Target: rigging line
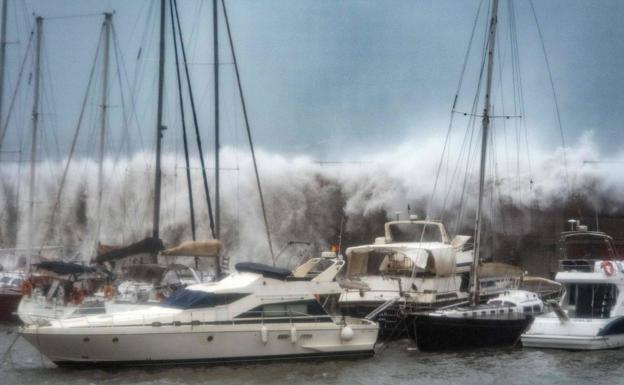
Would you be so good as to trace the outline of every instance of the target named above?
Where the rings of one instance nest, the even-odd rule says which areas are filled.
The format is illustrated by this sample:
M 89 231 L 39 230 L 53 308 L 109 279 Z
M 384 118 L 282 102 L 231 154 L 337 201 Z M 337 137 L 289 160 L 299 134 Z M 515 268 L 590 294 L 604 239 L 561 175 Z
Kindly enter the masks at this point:
M 203 183 L 208 210 L 210 228 L 212 237 L 216 239 L 215 225 L 207 177 L 201 138 L 195 105 L 193 93 L 187 61 L 186 53 L 177 4 L 177 0 L 173 0 L 174 9 L 176 18 L 178 33 L 180 37 L 180 46 L 184 64 L 185 74 L 191 107 L 196 139 L 200 161 Z
M 136 123 L 137 133 L 139 137 L 139 144 L 142 154 L 145 154 L 144 144 L 144 140 L 141 131 L 136 110 L 135 96 L 136 86 L 136 82 L 131 86 L 127 70 L 124 63 L 125 63 L 123 54 L 120 48 L 118 37 L 116 31 L 115 24 L 111 22 L 111 27 L 113 38 L 113 44 L 116 49 L 116 53 L 117 67 L 119 68 L 121 62 L 121 67 L 123 71 L 124 76 L 129 87 L 129 95 L 131 107 L 131 118 L 134 117 L 135 125 Z M 120 77 L 120 84 L 121 84 L 121 74 Z M 134 80 L 136 80 L 136 72 Z M 119 89 L 123 89 L 121 85 Z
M 479 92 L 481 85 L 483 72 L 483 68 L 486 58 L 482 57 L 481 69 L 478 82 L 477 83 L 477 91 L 473 99 L 470 117 L 468 121 L 462 145 L 462 149 L 456 163 L 451 180 L 448 187 L 446 196 L 443 205 L 443 210 L 445 210 L 450 196 L 454 180 L 455 180 L 460 168 L 464 149 L 466 149 L 466 168 L 464 175 L 463 190 L 465 188 L 467 182 L 466 179 L 470 162 L 470 155 L 472 146 L 472 142 L 474 134 L 474 127 L 477 121 L 473 118 L 477 115 L 478 99 Z M 461 202 L 459 207 L 460 213 L 457 218 L 456 226 L 455 230 L 457 230 L 461 217 L 461 210 L 463 210 L 463 202 Z M 485 35 L 483 39 L 484 44 L 482 49 L 485 53 L 486 47 L 487 28 L 484 32 Z M 466 147 L 467 142 L 466 141 L 469 136 L 470 140 L 468 146 Z M 460 199 L 463 200 L 463 191 L 462 192 Z M 475 23 L 478 21 L 478 13 Z
M 514 42 L 516 61 L 518 90 L 519 112 L 524 117 L 526 112 L 524 98 L 523 83 L 522 78 L 520 52 L 518 42 L 518 36 L 514 4 L 510 2 L 510 9 L 513 14 L 512 23 L 514 34 Z M 526 148 L 528 170 L 530 183 L 532 184 L 532 168 L 529 143 L 528 140 L 528 130 L 526 117 L 520 122 L 519 131 L 521 131 L 519 136 L 522 137 L 522 131 L 524 131 L 524 137 Z M 528 189 L 532 190 L 531 184 Z
M 122 77 L 119 54 L 114 36 L 112 40 L 113 46 L 113 51 L 115 59 L 115 64 L 116 70 L 121 101 L 122 121 L 122 135 L 116 156 L 114 162 L 114 168 L 118 165 L 123 149 L 123 144 L 126 144 L 128 152 L 128 159 L 129 157 L 129 143 L 131 139 L 129 135 L 129 129 L 127 111 L 126 100 L 124 95 Z M 113 20 L 110 20 L 111 34 L 113 36 Z
M 89 97 L 89 93 L 93 80 L 98 57 L 99 57 L 104 31 L 104 26 L 102 26 L 100 36 L 94 57 L 84 98 L 82 104 L 74 135 L 72 141 L 70 149 L 56 197 L 54 205 L 52 209 L 51 214 L 48 231 L 46 239 L 50 239 L 52 235 L 54 220 L 60 206 L 60 200 L 67 177 L 69 169 L 75 150 L 87 103 Z
M 49 104 L 52 112 L 51 113 L 50 124 L 52 129 L 50 130 L 42 130 L 42 135 L 48 134 L 48 131 L 51 131 L 54 141 L 54 148 L 48 151 L 52 152 L 54 149 L 56 152 L 56 156 L 51 159 L 60 160 L 60 148 L 58 138 L 58 118 L 55 94 L 54 88 L 52 80 L 51 67 L 47 47 L 46 37 L 45 34 L 42 38 L 42 51 L 44 64 L 43 67 L 44 74 L 48 77 L 48 81 L 43 83 L 43 95 L 45 104 Z M 50 174 L 54 173 L 50 162 Z
M 240 75 L 231 32 L 229 20 L 226 9 L 225 0 L 221 0 L 226 26 L 230 48 L 232 56 L 241 103 L 246 130 L 253 162 L 254 169 L 256 180 L 262 211 L 265 227 L 268 244 L 272 259 L 273 264 L 275 267 L 275 256 L 272 243 L 268 220 L 265 203 L 262 191 L 261 185 L 253 143 L 249 121 L 241 82 Z
M 14 88 L 9 108 L 7 111 L 7 115 L 0 134 L 0 148 L 1 150 L 4 138 L 7 131 L 12 112 L 14 108 L 18 93 L 20 83 L 22 79 L 27 60 L 31 49 L 34 36 L 34 28 L 30 34 L 23 60 L 22 61 L 16 84 L 15 85 L 15 90 Z
M 471 162 L 475 160 L 470 158 L 476 123 L 476 119 L 473 119 L 468 125 L 472 125 L 470 139 L 470 143 L 467 150 L 467 156 L 461 193 L 459 199 L 459 214 L 456 223 L 456 230 L 458 229 L 463 217 L 464 203 L 464 198 L 468 182 L 468 176 L 471 164 Z M 473 100 L 472 113 L 476 115 L 478 108 L 479 98 L 483 81 L 483 78 L 488 49 L 489 28 L 484 28 L 483 44 L 481 58 L 482 58 L 476 90 Z M 489 17 L 491 10 L 488 10 L 486 17 Z M 475 151 L 473 156 L 476 156 L 477 151 Z
M 174 12 L 170 12 L 171 24 L 172 25 L 174 52 L 179 101 L 181 123 L 182 127 L 184 152 L 186 168 L 187 185 L 188 191 L 190 215 L 192 239 L 196 241 L 196 229 L 192 187 L 191 179 L 189 155 L 186 126 L 184 105 L 183 98 L 182 82 L 180 72 L 179 57 L 177 43 L 178 35 L 175 27 Z M 169 0 L 171 10 L 173 10 L 173 0 Z
M 551 69 L 544 41 L 542 32 L 534 6 L 533 0 L 529 0 L 530 5 L 535 22 L 541 45 L 546 65 L 553 96 L 555 106 L 557 121 L 560 133 L 563 155 L 566 186 L 568 198 L 570 198 L 570 187 L 568 169 L 565 139 L 558 100 Z
M 425 215 L 429 216 L 429 210 L 432 204 L 434 195 L 436 191 L 444 160 L 445 154 L 449 145 L 453 124 L 456 105 L 463 81 L 469 56 L 474 38 L 478 18 L 481 11 L 483 0 L 481 0 L 478 8 L 475 17 L 464 60 L 452 106 L 450 115 L 450 119 L 441 155 L 438 165 L 434 182 L 430 198 L 427 204 L 427 211 Z

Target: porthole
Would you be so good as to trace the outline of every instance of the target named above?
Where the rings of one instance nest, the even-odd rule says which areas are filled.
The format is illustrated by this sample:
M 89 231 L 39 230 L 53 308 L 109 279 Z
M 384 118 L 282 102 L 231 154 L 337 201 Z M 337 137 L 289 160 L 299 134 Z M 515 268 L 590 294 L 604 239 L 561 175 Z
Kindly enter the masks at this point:
M 117 343 L 119 341 L 118 337 L 114 337 L 112 340 L 113 343 Z
M 210 342 L 214 341 L 213 340 L 213 336 L 211 335 L 207 337 L 207 341 Z

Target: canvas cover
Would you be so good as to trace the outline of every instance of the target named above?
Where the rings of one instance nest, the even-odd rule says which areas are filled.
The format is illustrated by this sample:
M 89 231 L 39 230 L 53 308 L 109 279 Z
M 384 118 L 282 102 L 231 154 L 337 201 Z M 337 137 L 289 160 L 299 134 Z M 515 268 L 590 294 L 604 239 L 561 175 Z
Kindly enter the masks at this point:
M 444 276 L 455 273 L 456 262 L 455 253 L 452 246 L 424 248 L 426 247 L 395 247 L 372 245 L 360 246 L 347 249 L 347 276 L 354 276 L 376 274 L 387 269 L 391 266 L 395 271 L 397 268 L 397 259 L 402 259 L 407 268 L 411 269 L 416 268 L 422 271 L 430 272 L 440 276 Z

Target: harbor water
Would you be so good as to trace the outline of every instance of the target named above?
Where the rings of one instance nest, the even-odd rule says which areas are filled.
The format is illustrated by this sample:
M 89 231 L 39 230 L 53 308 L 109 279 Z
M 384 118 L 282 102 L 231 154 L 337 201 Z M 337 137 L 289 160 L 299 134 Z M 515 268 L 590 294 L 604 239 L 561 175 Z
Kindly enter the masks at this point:
M 427 353 L 418 352 L 408 340 L 397 341 L 380 347 L 377 356 L 368 359 L 283 362 L 229 365 L 206 365 L 117 369 L 70 369 L 58 368 L 44 358 L 24 340 L 19 337 L 0 369 L 0 385 L 15 385 L 129 384 L 136 385 L 150 384 L 159 385 L 204 384 L 234 385 L 243 384 L 321 384 L 325 385 L 428 384 L 567 384 L 624 384 L 624 376 L 621 371 L 624 360 L 624 350 L 588 352 L 571 352 L 551 350 L 516 349 L 491 349 L 467 352 Z M 16 337 L 15 328 L 0 327 L 0 353 L 4 353 Z

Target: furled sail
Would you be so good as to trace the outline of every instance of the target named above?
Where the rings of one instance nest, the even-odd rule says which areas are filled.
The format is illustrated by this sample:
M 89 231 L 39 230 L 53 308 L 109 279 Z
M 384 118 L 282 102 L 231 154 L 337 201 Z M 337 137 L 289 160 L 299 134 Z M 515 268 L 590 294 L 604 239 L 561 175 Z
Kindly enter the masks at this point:
M 158 238 L 149 237 L 124 247 L 115 248 L 107 252 L 97 255 L 96 260 L 97 263 L 102 263 L 116 260 L 138 254 L 147 253 L 154 254 L 164 249 L 162 240 Z
M 223 246 L 221 241 L 214 239 L 213 240 L 195 241 L 186 241 L 177 246 L 162 251 L 161 255 L 168 256 L 184 256 L 207 257 L 217 256 L 222 249 Z

